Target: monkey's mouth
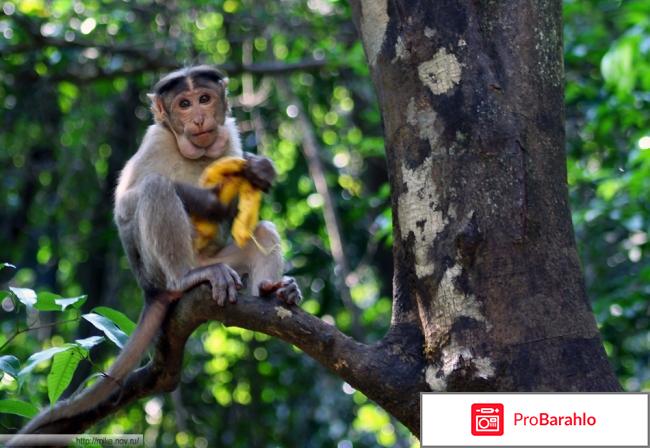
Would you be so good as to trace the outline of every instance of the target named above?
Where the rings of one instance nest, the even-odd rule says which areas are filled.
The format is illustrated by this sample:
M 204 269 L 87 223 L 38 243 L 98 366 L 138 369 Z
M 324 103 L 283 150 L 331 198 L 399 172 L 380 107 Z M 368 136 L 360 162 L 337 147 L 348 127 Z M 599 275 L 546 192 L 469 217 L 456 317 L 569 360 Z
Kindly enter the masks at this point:
M 216 132 L 216 128 L 211 129 L 192 134 L 191 140 L 194 145 L 199 148 L 205 148 L 211 146 L 217 138 Z
M 193 137 L 197 138 L 206 135 L 211 134 L 215 132 L 215 129 L 210 129 L 208 130 L 193 134 Z

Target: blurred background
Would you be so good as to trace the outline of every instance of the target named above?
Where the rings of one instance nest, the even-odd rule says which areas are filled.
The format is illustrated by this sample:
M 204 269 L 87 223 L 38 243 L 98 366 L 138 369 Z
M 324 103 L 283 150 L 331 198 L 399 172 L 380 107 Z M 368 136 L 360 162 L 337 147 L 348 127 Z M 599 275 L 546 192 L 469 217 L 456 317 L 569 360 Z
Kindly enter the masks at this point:
M 288 269 L 297 277 L 305 295 L 303 307 L 366 343 L 380 340 L 390 321 L 392 270 L 392 226 L 380 117 L 362 48 L 352 23 L 349 5 L 344 0 L 107 1 L 29 0 L 1 3 L 0 28 L 0 260 L 17 266 L 0 270 L 0 287 L 12 275 L 11 285 L 72 297 L 88 295 L 81 309 L 34 313 L 5 293 L 0 296 L 0 355 L 14 355 L 22 364 L 32 353 L 100 333 L 78 314 L 106 305 L 136 320 L 142 303 L 112 222 L 112 194 L 119 170 L 136 149 L 151 119 L 145 94 L 160 75 L 183 64 L 208 63 L 220 65 L 230 74 L 230 97 L 246 150 L 272 157 L 279 173 L 277 184 L 264 201 L 261 217 L 274 221 L 283 237 Z M 650 390 L 650 254 L 648 243 L 650 215 L 650 1 L 576 0 L 564 1 L 568 178 L 575 228 L 590 298 L 612 363 L 625 390 Z M 406 430 L 358 392 L 327 372 L 297 349 L 263 335 L 214 323 L 202 326 L 189 341 L 181 385 L 175 393 L 142 400 L 89 432 L 145 433 L 146 440 L 156 446 L 335 446 L 339 447 L 410 446 L 416 443 Z M 47 405 L 49 362 L 44 362 L 19 381 L 7 373 L 0 382 L 0 399 L 20 399 L 39 406 Z M 66 396 L 91 373 L 108 365 L 118 349 L 107 340 L 92 349 L 90 359 L 80 363 Z M 26 419 L 0 412 L 0 432 L 14 432 Z M 25 332 L 25 326 L 36 322 L 39 330 Z

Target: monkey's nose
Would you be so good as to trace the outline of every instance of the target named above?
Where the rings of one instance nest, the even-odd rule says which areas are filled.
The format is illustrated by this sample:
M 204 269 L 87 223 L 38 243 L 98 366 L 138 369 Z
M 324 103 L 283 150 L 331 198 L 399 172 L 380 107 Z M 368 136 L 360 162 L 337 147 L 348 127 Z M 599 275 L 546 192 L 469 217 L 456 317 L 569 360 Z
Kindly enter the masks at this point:
M 202 116 L 198 116 L 193 119 L 193 122 L 196 126 L 200 127 L 203 125 L 204 121 L 204 117 Z

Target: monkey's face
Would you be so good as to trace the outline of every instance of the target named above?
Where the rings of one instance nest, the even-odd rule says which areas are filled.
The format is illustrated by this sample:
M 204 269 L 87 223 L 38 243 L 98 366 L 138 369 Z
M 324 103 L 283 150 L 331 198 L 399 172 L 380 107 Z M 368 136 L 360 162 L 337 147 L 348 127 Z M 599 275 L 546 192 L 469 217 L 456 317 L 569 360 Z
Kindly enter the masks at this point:
M 194 145 L 199 148 L 206 148 L 212 145 L 216 141 L 219 130 L 219 126 L 223 125 L 225 118 L 225 108 L 218 93 L 212 89 L 200 87 L 196 89 L 186 90 L 175 96 L 172 103 L 172 115 L 175 119 L 175 127 Z
M 215 158 L 220 156 L 225 150 L 225 144 L 227 140 L 227 131 L 224 127 L 226 108 L 223 92 L 218 89 L 206 87 L 198 87 L 185 90 L 174 96 L 169 107 L 170 112 L 170 124 L 173 128 L 177 136 L 179 149 L 184 157 L 194 159 L 206 156 Z

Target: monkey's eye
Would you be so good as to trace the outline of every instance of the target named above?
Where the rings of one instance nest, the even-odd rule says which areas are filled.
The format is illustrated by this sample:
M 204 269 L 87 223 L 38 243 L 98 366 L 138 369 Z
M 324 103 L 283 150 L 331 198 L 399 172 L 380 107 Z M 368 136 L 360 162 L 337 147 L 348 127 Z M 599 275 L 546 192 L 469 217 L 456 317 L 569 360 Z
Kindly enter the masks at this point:
M 199 99 L 199 102 L 203 104 L 208 103 L 210 100 L 210 96 L 206 94 L 202 95 L 201 95 Z
M 191 106 L 191 102 L 190 101 L 186 99 L 181 99 L 179 103 L 179 107 L 180 107 L 183 109 L 189 108 Z

